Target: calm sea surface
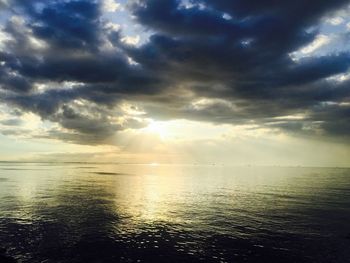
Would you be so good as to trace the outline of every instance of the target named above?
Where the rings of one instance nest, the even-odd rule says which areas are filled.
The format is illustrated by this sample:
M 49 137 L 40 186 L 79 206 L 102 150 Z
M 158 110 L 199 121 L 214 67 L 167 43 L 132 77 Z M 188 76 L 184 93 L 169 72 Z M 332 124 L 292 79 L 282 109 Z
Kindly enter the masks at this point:
M 0 163 L 0 262 L 286 262 L 350 262 L 350 169 L 318 168 L 300 168 L 224 167 L 216 166 L 138 165 L 23 163 Z

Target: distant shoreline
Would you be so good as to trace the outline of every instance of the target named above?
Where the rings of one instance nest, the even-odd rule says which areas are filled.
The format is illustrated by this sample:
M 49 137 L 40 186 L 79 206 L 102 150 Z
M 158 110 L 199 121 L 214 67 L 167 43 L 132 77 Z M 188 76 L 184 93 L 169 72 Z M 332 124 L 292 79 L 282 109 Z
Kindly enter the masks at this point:
M 0 160 L 0 164 L 13 163 L 36 164 L 87 164 L 110 165 L 137 165 L 144 166 L 142 165 L 149 166 L 193 166 L 226 167 L 245 168 L 243 167 L 251 168 L 255 167 L 262 168 L 322 168 L 345 169 L 349 169 L 350 166 L 314 166 L 292 165 L 255 165 L 251 164 L 239 165 L 233 165 L 214 163 L 156 163 L 158 164 L 150 163 L 128 163 L 106 162 L 91 162 L 75 161 L 77 162 L 72 161 L 68 162 L 69 161 L 12 161 Z

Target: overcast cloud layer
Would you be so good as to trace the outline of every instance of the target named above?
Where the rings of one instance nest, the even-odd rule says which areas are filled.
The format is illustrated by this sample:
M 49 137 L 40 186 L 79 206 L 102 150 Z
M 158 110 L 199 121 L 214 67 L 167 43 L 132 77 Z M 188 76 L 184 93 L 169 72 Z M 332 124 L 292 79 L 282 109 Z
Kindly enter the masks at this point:
M 316 136 L 349 141 L 350 119 L 350 80 L 349 76 L 350 54 L 348 48 L 336 48 L 340 41 L 348 45 L 350 31 L 346 31 L 349 0 L 274 1 L 270 0 L 211 0 L 193 1 L 159 0 L 131 1 L 119 4 L 112 1 L 96 1 L 0 0 L 1 19 L 0 50 L 0 103 L 8 106 L 12 117 L 2 121 L 2 125 L 12 127 L 19 125 L 17 117 L 31 111 L 45 120 L 58 125 L 44 136 L 85 144 L 102 144 L 118 132 L 129 128 L 136 129 L 145 127 L 149 118 L 160 120 L 187 119 L 216 123 L 248 124 L 303 136 Z M 131 17 L 129 27 L 136 26 L 140 28 L 140 40 L 128 36 L 128 29 L 116 24 L 110 17 L 118 17 L 122 11 Z M 339 26 L 341 32 L 324 34 L 320 28 L 326 23 Z M 343 21 L 335 20 L 340 12 Z M 322 50 L 321 46 L 328 44 L 328 48 Z

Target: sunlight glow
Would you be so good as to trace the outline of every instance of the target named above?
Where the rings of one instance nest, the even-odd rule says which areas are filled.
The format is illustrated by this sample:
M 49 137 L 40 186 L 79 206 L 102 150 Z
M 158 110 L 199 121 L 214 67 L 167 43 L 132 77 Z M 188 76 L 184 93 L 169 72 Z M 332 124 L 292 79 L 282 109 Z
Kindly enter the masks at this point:
M 162 139 L 166 139 L 168 138 L 170 134 L 169 135 L 169 130 L 168 130 L 166 122 L 156 121 L 151 121 L 149 125 L 144 129 L 146 132 L 151 133 L 157 135 Z

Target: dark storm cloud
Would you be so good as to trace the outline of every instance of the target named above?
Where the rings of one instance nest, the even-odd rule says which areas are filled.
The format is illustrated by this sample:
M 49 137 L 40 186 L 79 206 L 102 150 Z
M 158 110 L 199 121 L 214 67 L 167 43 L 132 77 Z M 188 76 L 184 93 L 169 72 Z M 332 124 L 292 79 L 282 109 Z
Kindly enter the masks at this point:
M 256 123 L 262 126 L 274 127 L 293 132 L 300 133 L 317 126 L 314 130 L 335 135 L 344 134 L 349 122 L 349 82 L 337 82 L 328 78 L 348 71 L 350 64 L 350 53 L 336 53 L 323 56 L 292 59 L 292 53 L 311 43 L 319 33 L 318 25 L 323 17 L 349 4 L 348 0 L 321 1 L 317 0 L 304 1 L 244 0 L 215 0 L 189 1 L 189 7 L 177 0 L 156 0 L 134 1 L 129 7 L 137 22 L 151 33 L 150 39 L 140 46 L 126 45 L 121 39 L 122 32 L 107 27 L 107 20 L 103 17 L 101 1 L 76 0 L 70 1 L 36 1 L 13 0 L 7 7 L 15 14 L 22 17 L 23 21 L 9 18 L 4 27 L 4 31 L 13 38 L 6 41 L 6 48 L 0 52 L 0 78 L 1 88 L 7 91 L 1 101 L 25 111 L 31 111 L 48 120 L 59 123 L 65 129 L 73 131 L 73 135 L 54 133 L 56 138 L 77 141 L 80 135 L 84 144 L 90 140 L 96 143 L 127 127 L 144 127 L 138 121 L 130 120 L 128 125 L 120 126 L 109 121 L 110 111 L 105 111 L 105 116 L 85 115 L 71 105 L 74 100 L 83 99 L 104 108 L 110 108 L 125 100 L 131 101 L 143 106 L 149 117 L 168 119 L 180 118 L 221 123 Z M 272 122 L 274 117 L 304 113 L 308 119 L 280 122 Z M 36 84 L 53 84 L 63 86 L 37 93 Z M 74 83 L 70 89 L 63 88 L 66 82 Z
M 148 44 L 132 52 L 134 59 L 141 64 L 162 69 L 167 67 L 169 71 L 183 75 L 196 76 L 201 79 L 207 76 L 219 81 L 223 76 L 228 80 L 243 81 L 249 79 L 263 84 L 274 85 L 288 84 L 292 81 L 306 82 L 320 79 L 347 70 L 349 59 L 348 55 L 314 59 L 297 63 L 290 59 L 289 53 L 294 51 L 313 40 L 318 30 L 308 31 L 310 27 L 314 26 L 323 15 L 335 8 L 340 7 L 349 1 L 336 1 L 331 3 L 327 1 L 311 1 L 306 4 L 302 4 L 290 1 L 285 1 L 278 3 L 266 1 L 266 6 L 257 1 L 205 1 L 207 7 L 203 9 L 195 6 L 189 9 L 179 8 L 178 1 L 174 0 L 163 1 L 151 0 L 134 8 L 134 13 L 143 25 L 148 25 L 159 32 L 153 36 Z M 230 14 L 233 18 L 228 21 L 222 17 L 224 12 Z M 220 17 L 218 13 L 213 7 L 224 8 Z M 233 28 L 227 28 L 222 24 L 230 24 Z M 198 32 L 202 32 L 202 36 L 197 36 Z M 223 30 L 217 30 L 216 26 Z
M 43 119 L 48 118 L 53 114 L 58 111 L 61 105 L 66 102 L 73 100 L 77 95 L 74 90 L 73 92 L 69 90 L 63 91 L 58 91 L 52 90 L 41 94 L 2 94 L 2 99 L 1 97 L 0 102 L 6 102 L 10 105 L 18 108 L 23 111 L 28 111 L 37 114 L 43 118 Z
M 179 9 L 179 1 L 156 1 L 153 0 L 145 2 L 147 5 L 134 5 L 134 13 L 142 24 L 145 24 L 165 34 L 169 35 L 192 36 L 198 37 L 203 36 L 229 35 L 234 36 L 240 35 L 244 32 L 241 24 L 227 20 L 222 18 L 222 12 L 211 10 L 211 12 L 203 11 L 195 7 L 186 9 Z
M 97 47 L 99 40 L 100 21 L 99 16 L 98 4 L 92 1 L 76 1 L 66 2 L 60 1 L 44 7 L 41 12 L 34 12 L 31 18 L 35 24 L 31 26 L 33 34 L 55 46 L 63 48 L 81 48 L 85 47 L 92 48 Z
M 48 42 L 55 47 L 66 48 L 80 48 L 84 47 L 89 48 L 95 48 L 98 44 L 100 33 L 100 16 L 99 5 L 97 1 L 82 0 L 78 1 L 61 1 L 51 0 L 47 1 L 41 0 L 33 0 L 29 1 L 25 0 L 10 0 L 10 6 L 15 10 L 23 11 L 21 12 L 28 17 L 28 25 L 30 29 L 32 29 L 34 35 Z
M 7 70 L 1 71 L 2 69 L 0 66 L 0 87 L 4 89 L 11 90 L 18 92 L 25 92 L 29 91 L 32 87 L 29 81 L 25 78 L 21 76 L 13 75 L 5 71 Z

